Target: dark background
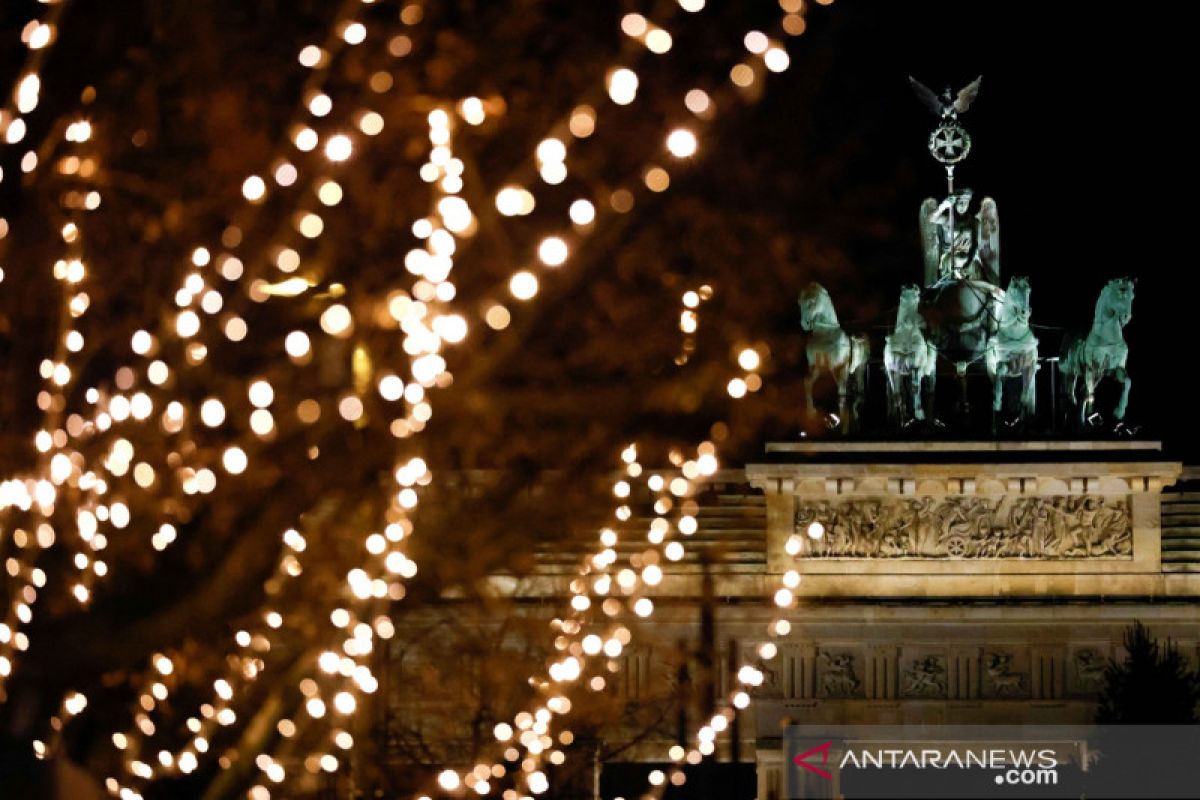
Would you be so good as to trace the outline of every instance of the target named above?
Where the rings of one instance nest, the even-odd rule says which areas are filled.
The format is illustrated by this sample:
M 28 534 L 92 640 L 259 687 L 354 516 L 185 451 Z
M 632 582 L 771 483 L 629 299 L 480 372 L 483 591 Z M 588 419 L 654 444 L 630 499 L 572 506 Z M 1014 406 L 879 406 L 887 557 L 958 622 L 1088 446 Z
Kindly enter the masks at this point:
M 826 230 L 842 238 L 854 268 L 842 287 L 829 287 L 838 303 L 838 290 L 870 299 L 870 308 L 892 308 L 899 284 L 921 280 L 916 214 L 921 198 L 945 191 L 942 170 L 925 152 L 925 140 L 934 120 L 907 90 L 909 73 L 938 91 L 947 84 L 956 90 L 982 73 L 981 96 L 962 120 L 975 141 L 971 156 L 958 170 L 957 184 L 996 198 L 1000 211 L 1003 282 L 1016 273 L 1031 277 L 1035 324 L 1087 330 L 1098 291 L 1108 278 L 1128 275 L 1139 279 L 1132 322 L 1126 330 L 1133 381 L 1130 419 L 1165 440 L 1170 450 L 1195 459 L 1197 423 L 1188 380 L 1194 359 L 1190 330 L 1200 283 L 1183 252 L 1193 154 L 1183 130 L 1181 21 L 1170 4 L 955 2 L 836 2 L 791 49 L 795 66 L 770 88 L 762 105 L 750 113 L 742 145 L 767 150 L 798 181 L 795 225 L 804 226 L 809 211 L 842 218 Z M 803 137 L 812 162 L 797 164 L 789 158 L 789 143 Z M 820 84 L 812 100 L 799 105 L 795 82 Z M 1043 356 L 1056 352 L 1058 332 L 1040 331 Z

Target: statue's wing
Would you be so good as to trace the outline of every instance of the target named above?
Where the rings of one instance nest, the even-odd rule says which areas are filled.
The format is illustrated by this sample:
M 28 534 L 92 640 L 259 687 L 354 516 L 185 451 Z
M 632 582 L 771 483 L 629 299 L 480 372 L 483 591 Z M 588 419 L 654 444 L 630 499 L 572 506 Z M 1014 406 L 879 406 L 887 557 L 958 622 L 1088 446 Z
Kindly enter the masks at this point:
M 909 79 L 915 94 L 922 103 L 927 106 L 934 115 L 940 118 L 943 112 L 943 105 L 938 95 L 926 86 L 910 75 Z
M 924 286 L 930 286 L 937 282 L 939 275 L 939 263 L 940 257 L 938 231 L 936 223 L 931 219 L 938 206 L 938 202 L 933 198 L 928 198 L 920 205 L 919 220 L 919 227 L 925 267 L 924 276 Z
M 1000 285 L 1000 255 L 999 228 L 997 204 L 993 198 L 985 197 L 981 202 L 980 209 L 976 216 L 977 256 L 983 273 L 982 278 L 993 285 Z
M 972 82 L 958 92 L 954 105 L 955 111 L 960 114 L 965 113 L 976 98 L 980 88 L 982 77 L 981 75 Z

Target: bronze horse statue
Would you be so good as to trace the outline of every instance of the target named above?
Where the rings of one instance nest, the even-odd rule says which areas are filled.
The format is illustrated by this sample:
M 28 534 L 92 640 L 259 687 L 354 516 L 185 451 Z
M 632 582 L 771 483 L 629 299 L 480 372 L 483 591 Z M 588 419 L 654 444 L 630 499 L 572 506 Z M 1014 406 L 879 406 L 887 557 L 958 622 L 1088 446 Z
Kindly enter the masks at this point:
M 993 428 L 995 428 L 1003 411 L 1004 390 L 1007 379 L 1017 378 L 1021 380 L 1017 421 L 1026 422 L 1032 420 L 1036 412 L 1036 374 L 1038 370 L 1038 341 L 1031 329 L 1030 285 L 1026 277 L 1013 277 L 1001 300 L 995 333 L 988 339 L 984 355 L 985 365 L 993 386 Z
M 903 427 L 913 422 L 923 422 L 931 412 L 935 386 L 937 351 L 933 343 L 927 340 L 923 332 L 926 324 L 920 312 L 921 291 L 919 287 L 911 285 L 902 289 L 895 326 L 891 334 L 886 336 L 883 357 L 889 397 L 888 416 L 894 427 Z
M 1065 343 L 1060 367 L 1063 389 L 1070 408 L 1078 412 L 1077 422 L 1081 425 L 1087 424 L 1092 416 L 1095 402 L 1095 388 L 1104 377 L 1111 377 L 1122 384 L 1121 394 L 1112 414 L 1119 423 L 1124 420 L 1132 384 L 1126 369 L 1128 350 L 1122 330 L 1129 323 L 1134 295 L 1135 281 L 1128 278 L 1111 279 L 1101 291 L 1096 303 L 1093 324 L 1087 337 L 1071 337 Z
M 809 334 L 806 342 L 807 374 L 804 381 L 807 413 L 813 416 L 816 412 L 813 391 L 815 383 L 822 373 L 830 375 L 837 386 L 838 404 L 838 425 L 848 430 L 859 415 L 865 388 L 866 365 L 869 357 L 869 340 L 864 336 L 850 336 L 842 329 L 828 293 L 821 285 L 814 282 L 805 287 L 798 297 L 801 328 Z

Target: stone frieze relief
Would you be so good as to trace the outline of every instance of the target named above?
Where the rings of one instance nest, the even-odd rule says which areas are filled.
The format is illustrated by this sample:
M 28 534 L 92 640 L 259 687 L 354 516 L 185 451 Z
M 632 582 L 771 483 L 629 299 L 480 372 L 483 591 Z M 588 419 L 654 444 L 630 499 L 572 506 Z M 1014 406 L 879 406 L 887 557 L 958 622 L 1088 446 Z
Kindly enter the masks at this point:
M 953 495 L 941 497 L 895 498 L 856 498 L 837 501 L 812 501 L 796 498 L 795 532 L 806 543 L 802 555 L 817 558 L 1048 559 L 1131 558 L 1134 546 L 1129 498 L 1091 495 L 982 497 Z M 805 535 L 814 520 L 824 525 L 824 535 L 818 540 Z

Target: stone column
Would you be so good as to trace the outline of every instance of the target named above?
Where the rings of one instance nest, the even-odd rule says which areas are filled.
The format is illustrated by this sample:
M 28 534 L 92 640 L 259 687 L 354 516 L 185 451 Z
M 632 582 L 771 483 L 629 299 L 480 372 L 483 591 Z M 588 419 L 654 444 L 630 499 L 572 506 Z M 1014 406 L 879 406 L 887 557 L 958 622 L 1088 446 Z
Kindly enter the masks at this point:
M 757 796 L 760 800 L 783 800 L 783 752 L 776 750 L 758 749 L 756 754 Z

